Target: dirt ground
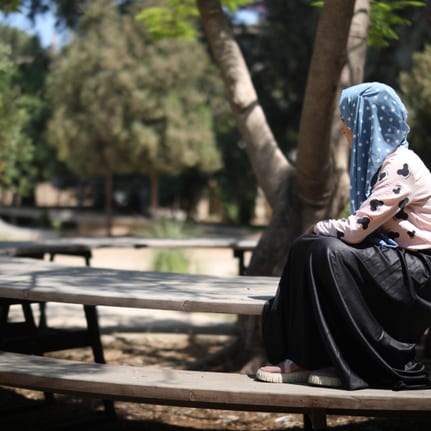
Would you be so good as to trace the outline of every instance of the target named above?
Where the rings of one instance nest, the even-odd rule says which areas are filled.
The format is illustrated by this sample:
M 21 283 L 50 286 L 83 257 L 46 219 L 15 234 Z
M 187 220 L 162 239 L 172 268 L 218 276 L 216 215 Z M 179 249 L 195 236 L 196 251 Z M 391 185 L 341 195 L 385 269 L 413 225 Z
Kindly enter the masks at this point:
M 199 409 L 116 402 L 117 420 L 108 419 L 104 412 L 103 403 L 99 400 L 84 400 L 56 394 L 54 402 L 45 400 L 44 395 L 39 392 L 0 387 L 0 429 L 4 431 L 15 430 L 48 431 L 61 430 L 124 431 L 151 430 L 155 431 L 212 430 L 226 431 L 251 430 L 298 430 L 302 428 L 302 416 L 297 414 L 264 413 Z M 181 313 L 168 315 L 161 313 L 148 315 L 146 320 L 140 320 L 141 326 L 136 324 L 139 315 L 123 312 L 113 315 L 102 309 L 99 313 L 101 322 L 103 343 L 107 362 L 113 364 L 147 365 L 152 364 L 173 368 L 192 369 L 204 358 L 220 350 L 235 339 L 233 333 L 234 321 L 232 317 L 208 315 L 186 316 Z M 430 431 L 431 420 L 409 418 L 393 419 L 329 416 L 329 427 L 342 431 Z M 103 249 L 94 253 L 92 266 L 106 266 L 137 269 L 146 269 L 151 258 L 147 251 Z M 229 252 L 212 250 L 205 254 L 201 252 L 195 254 L 196 266 L 208 273 L 235 273 L 237 264 Z M 48 324 L 55 325 L 69 324 L 73 326 L 81 322 L 74 322 L 72 318 L 76 313 L 65 308 L 56 308 L 53 312 Z M 50 353 L 51 356 L 92 361 L 92 355 L 89 348 Z M 82 265 L 81 261 L 62 260 L 71 264 Z

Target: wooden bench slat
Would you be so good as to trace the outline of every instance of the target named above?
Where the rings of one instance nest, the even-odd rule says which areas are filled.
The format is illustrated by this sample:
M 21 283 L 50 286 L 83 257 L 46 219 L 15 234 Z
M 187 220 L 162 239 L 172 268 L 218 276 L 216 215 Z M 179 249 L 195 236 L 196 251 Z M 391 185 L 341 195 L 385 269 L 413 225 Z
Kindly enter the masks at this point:
M 144 367 L 98 364 L 11 353 L 0 352 L 0 384 L 31 389 L 82 396 L 129 401 L 182 405 L 204 405 L 227 409 L 245 408 L 262 411 L 282 411 L 319 409 L 352 412 L 364 411 L 389 412 L 405 411 L 416 412 L 431 411 L 431 390 L 419 390 L 395 392 L 384 390 L 367 389 L 354 391 L 288 384 L 272 384 L 255 381 L 253 377 L 241 374 L 176 370 L 153 367 Z
M 68 238 L 57 238 L 54 240 L 22 241 L 0 241 L 0 251 L 6 251 L 19 250 L 24 248 L 29 249 L 37 248 L 42 249 L 48 252 L 58 250 L 66 250 L 72 247 L 105 248 L 111 247 L 160 248 L 208 248 L 212 249 L 217 248 L 228 248 L 248 251 L 252 251 L 256 246 L 259 241 L 252 239 L 222 238 L 149 238 L 127 237 L 99 237 L 95 238 L 87 237 L 72 237 Z
M 202 275 L 165 273 L 85 267 L 74 267 L 22 258 L 0 257 L 0 297 L 45 302 L 56 302 L 123 307 L 162 309 L 168 310 L 260 315 L 265 300 L 274 295 L 278 282 L 277 277 L 252 277 L 236 276 L 222 277 Z

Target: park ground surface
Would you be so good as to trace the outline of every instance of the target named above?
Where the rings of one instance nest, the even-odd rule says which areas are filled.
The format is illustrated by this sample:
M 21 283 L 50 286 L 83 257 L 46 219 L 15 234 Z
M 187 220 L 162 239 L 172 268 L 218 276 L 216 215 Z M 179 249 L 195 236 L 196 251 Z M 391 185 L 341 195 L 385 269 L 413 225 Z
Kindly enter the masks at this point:
M 302 426 L 302 416 L 297 414 L 243 412 L 186 408 L 117 402 L 115 407 L 119 418 L 115 421 L 108 420 L 104 414 L 103 405 L 99 400 L 83 400 L 55 394 L 55 404 L 48 403 L 40 392 L 0 387 L 0 430 L 5 431 L 13 430 L 44 431 L 76 430 L 109 431 L 143 431 L 147 430 L 162 431 L 209 430 L 231 431 L 238 430 L 299 430 Z M 192 314 L 164 311 L 116 310 L 100 307 L 99 312 L 106 362 L 113 364 L 148 365 L 187 369 L 195 368 L 204 357 L 215 353 L 234 340 L 233 330 L 235 323 L 233 316 L 196 313 Z M 328 416 L 328 426 L 338 431 L 430 431 L 431 420 L 420 420 L 413 418 L 372 418 Z M 120 249 L 101 249 L 94 251 L 92 266 L 147 270 L 152 257 L 150 250 Z M 236 274 L 237 263 L 229 250 L 187 251 L 196 271 L 212 274 Z M 48 323 L 55 327 L 65 326 L 76 327 L 85 324 L 80 307 L 48 304 Z M 92 355 L 89 347 L 52 353 L 55 357 L 92 361 Z M 58 257 L 59 262 L 82 266 L 82 261 L 74 258 Z

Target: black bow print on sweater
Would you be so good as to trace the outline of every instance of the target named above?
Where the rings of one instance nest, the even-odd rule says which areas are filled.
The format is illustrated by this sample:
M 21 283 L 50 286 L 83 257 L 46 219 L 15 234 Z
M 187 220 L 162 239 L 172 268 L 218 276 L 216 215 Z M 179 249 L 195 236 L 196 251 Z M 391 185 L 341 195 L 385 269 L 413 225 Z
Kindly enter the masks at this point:
M 409 171 L 408 164 L 404 163 L 406 164 L 403 164 L 403 168 L 398 170 L 397 169 L 397 174 L 402 175 L 402 176 L 407 177 L 409 175 Z
M 383 205 L 384 203 L 383 201 L 376 199 L 374 199 L 370 201 L 370 209 L 373 211 L 375 211 L 378 207 Z
M 367 229 L 370 222 L 370 219 L 367 217 L 361 217 L 357 219 L 357 222 L 363 226 L 361 227 L 365 230 Z
M 392 231 L 387 233 L 388 238 L 393 239 L 393 240 L 399 237 L 400 237 L 400 236 L 399 232 Z
M 405 206 L 408 204 L 409 200 L 410 199 L 406 198 L 402 200 L 401 200 L 398 205 L 400 209 L 400 210 L 395 216 L 397 219 L 406 220 L 408 219 L 408 214 L 405 212 L 404 211 Z

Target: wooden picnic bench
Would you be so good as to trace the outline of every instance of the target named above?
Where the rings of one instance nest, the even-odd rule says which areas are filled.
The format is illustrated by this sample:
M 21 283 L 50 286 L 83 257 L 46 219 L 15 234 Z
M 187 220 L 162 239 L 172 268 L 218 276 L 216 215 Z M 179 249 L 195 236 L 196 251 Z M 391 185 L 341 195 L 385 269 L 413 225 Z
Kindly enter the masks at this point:
M 379 416 L 384 414 L 395 415 L 410 414 L 431 416 L 431 390 L 399 391 L 368 389 L 355 391 L 286 384 L 273 384 L 256 381 L 253 375 L 202 371 L 177 370 L 154 367 L 125 366 L 64 360 L 41 356 L 9 352 L 0 352 L 0 384 L 10 386 L 100 399 L 222 409 L 295 413 L 303 413 L 306 427 L 310 429 L 326 429 L 326 414 Z M 0 298 L 81 304 L 92 306 L 98 305 L 150 309 L 158 309 L 197 312 L 229 313 L 256 316 L 260 314 L 265 301 L 274 294 L 278 281 L 275 277 L 223 277 L 131 271 L 83 267 L 70 267 L 53 263 L 17 258 L 0 257 Z
M 57 255 L 75 256 L 84 258 L 85 264 L 89 267 L 92 256 L 92 249 L 113 247 L 128 248 L 163 248 L 167 249 L 214 248 L 231 248 L 235 258 L 238 258 L 238 274 L 244 275 L 246 270 L 245 259 L 245 253 L 250 252 L 255 248 L 257 241 L 223 237 L 215 238 L 171 238 L 107 237 L 90 238 L 74 237 L 72 238 L 62 238 L 34 241 L 0 241 L 0 254 L 16 257 L 26 257 L 44 260 L 45 255 L 49 255 L 49 260 L 53 262 Z M 37 329 L 32 309 L 29 301 L 8 300 L 1 305 L 5 307 L 19 302 L 23 310 L 26 326 L 23 331 L 38 331 L 39 349 L 41 353 L 60 349 L 82 347 L 89 344 L 93 349 L 95 358 L 99 361 L 103 361 L 103 353 L 99 347 L 94 345 L 93 338 L 84 337 L 79 331 L 73 334 L 69 331 L 66 338 L 62 336 L 63 332 L 59 330 L 55 331 L 47 327 L 46 318 L 46 303 L 39 301 L 39 319 Z M 97 321 L 95 307 L 84 306 L 84 311 L 88 326 L 93 325 L 91 322 Z M 51 337 L 46 337 L 49 331 Z M 42 329 L 45 334 L 42 338 Z
M 16 257 L 26 257 L 43 258 L 47 253 L 52 262 L 56 255 L 71 255 L 83 257 L 88 267 L 93 249 L 106 248 L 132 248 L 177 249 L 231 249 L 234 257 L 238 259 L 238 274 L 243 275 L 246 273 L 245 255 L 253 251 L 257 245 L 257 240 L 253 239 L 242 239 L 225 237 L 211 238 L 213 237 L 195 238 L 160 238 L 126 237 L 74 237 L 72 238 L 62 238 L 34 241 L 0 241 L 0 254 L 3 254 Z

